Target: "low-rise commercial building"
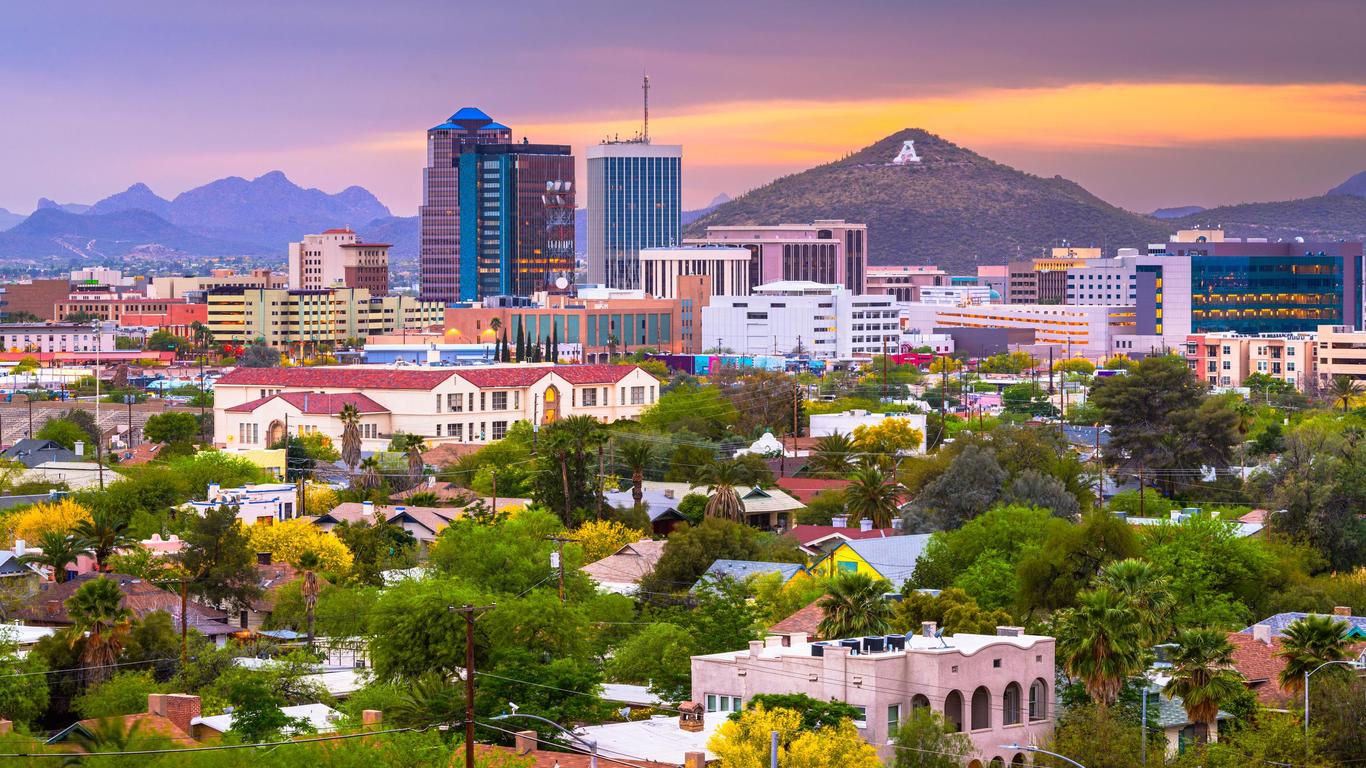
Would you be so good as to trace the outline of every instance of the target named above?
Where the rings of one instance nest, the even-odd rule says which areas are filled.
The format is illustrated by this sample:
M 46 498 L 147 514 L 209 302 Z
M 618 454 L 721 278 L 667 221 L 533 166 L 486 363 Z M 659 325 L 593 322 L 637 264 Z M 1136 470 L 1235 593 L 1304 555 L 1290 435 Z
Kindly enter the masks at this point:
M 813 357 L 849 359 L 899 351 L 901 331 L 900 312 L 893 296 L 854 294 L 838 284 L 825 284 L 806 281 L 780 281 L 755 287 L 748 297 L 714 297 L 702 311 L 703 344 L 708 348 L 717 347 L 745 355 L 780 354 L 805 354 Z
M 946 285 L 949 279 L 943 270 L 934 266 L 910 265 L 869 265 L 866 270 L 866 293 L 871 294 L 885 294 L 894 296 L 898 301 L 908 302 L 921 300 L 920 290 L 925 287 Z
M 338 414 L 349 404 L 359 412 L 363 451 L 385 450 L 394 433 L 417 434 L 433 442 L 486 444 L 503 438 L 513 422 L 528 421 L 543 425 L 569 415 L 588 415 L 605 423 L 634 418 L 659 399 L 659 381 L 639 367 L 614 365 L 506 365 L 473 368 L 418 368 L 366 366 L 332 366 L 284 368 L 238 368 L 219 378 L 214 385 L 215 434 L 219 446 L 237 449 L 263 448 L 286 436 L 321 432 L 340 445 L 343 426 Z
M 288 287 L 288 275 L 281 273 L 277 273 L 267 268 L 258 268 L 242 273 L 229 269 L 212 269 L 208 275 L 200 276 L 154 276 L 148 284 L 147 297 L 153 299 L 187 299 L 194 295 L 202 294 L 218 288 L 250 288 L 283 289 Z
M 816 220 L 809 224 L 787 224 L 760 226 L 708 226 L 705 238 L 684 240 L 689 245 L 729 245 L 743 247 L 751 252 L 750 287 L 778 281 L 806 281 L 841 285 L 854 294 L 867 294 L 867 226 L 839 219 Z
M 1188 364 L 1197 377 L 1214 387 L 1239 387 L 1251 374 L 1261 374 L 1293 385 L 1302 390 L 1313 384 L 1316 337 L 1314 333 L 1244 335 L 1233 333 L 1211 333 L 1190 335 L 1185 345 L 1185 354 Z
M 374 296 L 365 288 L 332 288 L 291 290 L 226 287 L 213 290 L 207 296 L 208 326 L 216 341 L 244 345 L 260 340 L 278 349 L 336 347 L 381 334 L 391 334 L 405 329 L 420 330 L 441 324 L 445 307 L 442 303 L 402 295 Z
M 1044 305 L 1023 305 L 1019 304 L 952 306 L 913 303 L 901 305 L 907 331 L 927 334 L 941 328 L 961 327 L 972 328 L 1017 329 L 1033 331 L 1035 343 L 1057 345 L 1070 357 L 1085 357 L 1093 360 L 1106 358 L 1113 354 L 1122 335 L 1133 335 L 1135 307 Z M 1146 353 L 1161 349 L 1160 344 L 1154 347 L 1134 348 L 1132 353 Z
M 1315 367 L 1318 388 L 1325 390 L 1331 386 L 1334 379 L 1341 376 L 1357 382 L 1366 381 L 1366 333 L 1350 326 L 1336 325 L 1324 325 L 1317 328 L 1314 352 Z
M 950 729 L 967 733 L 974 747 L 971 766 L 1024 764 L 1027 754 L 1000 745 L 1046 743 L 1053 730 L 1055 642 L 1052 637 L 1026 634 L 1018 627 L 998 627 L 996 635 L 958 633 L 942 637 L 933 622 L 927 622 L 919 634 L 877 636 L 810 642 L 804 632 L 752 641 L 746 650 L 691 657 L 692 700 L 705 704 L 706 717 L 723 717 L 742 708 L 756 694 L 804 694 L 821 701 L 838 700 L 856 707 L 861 717 L 854 724 L 885 760 L 895 754 L 892 740 L 896 729 L 916 708 L 927 707 L 942 715 Z
M 530 306 L 503 307 L 487 306 L 445 308 L 445 342 L 453 344 L 489 344 L 504 336 L 513 348 L 519 332 L 527 342 L 557 340 L 564 359 L 565 352 L 576 349 L 585 362 L 608 362 L 610 357 L 645 347 L 672 352 L 682 351 L 679 330 L 681 322 L 681 300 L 649 298 L 642 292 L 613 291 L 613 298 L 600 299 L 538 293 Z M 691 302 L 704 301 L 706 296 L 692 296 Z
M 88 352 L 97 350 L 115 350 L 115 333 L 106 326 L 97 329 L 89 324 L 65 323 L 22 323 L 18 324 L 0 324 L 0 349 L 11 352 Z
M 0 286 L 0 312 L 7 321 L 17 317 L 24 318 L 31 316 L 40 320 L 53 320 L 61 318 L 55 313 L 57 304 L 67 298 L 70 292 L 70 280 L 64 278 L 38 279 L 9 283 Z
M 686 246 L 682 247 L 640 249 L 639 258 L 643 281 L 643 290 L 647 295 L 663 299 L 679 298 L 678 280 L 684 276 L 703 275 L 710 277 L 712 296 L 748 296 L 752 284 L 750 279 L 751 259 L 750 253 L 746 248 L 719 246 Z
M 383 296 L 389 292 L 389 249 L 391 244 L 362 242 L 355 231 L 348 228 L 334 228 L 321 233 L 305 235 L 302 241 L 289 244 L 288 266 L 289 272 L 289 287 L 297 289 L 315 289 L 337 287 L 360 288 L 368 290 L 372 296 Z
M 173 306 L 184 306 L 187 302 L 183 299 L 150 299 L 145 297 L 129 298 L 112 293 L 94 292 L 73 292 L 55 304 L 54 313 L 57 318 L 66 318 L 73 315 L 82 315 L 102 321 L 123 324 L 124 315 L 141 316 L 169 316 Z

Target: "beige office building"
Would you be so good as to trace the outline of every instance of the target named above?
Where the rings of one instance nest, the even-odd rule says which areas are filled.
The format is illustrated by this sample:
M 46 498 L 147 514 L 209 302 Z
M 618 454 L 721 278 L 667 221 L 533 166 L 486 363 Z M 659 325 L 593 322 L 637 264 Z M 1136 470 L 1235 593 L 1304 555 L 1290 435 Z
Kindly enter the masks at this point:
M 224 288 L 208 293 L 208 325 L 216 341 L 244 345 L 259 339 L 282 350 L 323 346 L 335 348 L 378 335 L 442 326 L 444 317 L 443 302 L 425 301 L 409 296 L 373 296 L 368 290 L 360 288 L 340 288 L 303 290 Z

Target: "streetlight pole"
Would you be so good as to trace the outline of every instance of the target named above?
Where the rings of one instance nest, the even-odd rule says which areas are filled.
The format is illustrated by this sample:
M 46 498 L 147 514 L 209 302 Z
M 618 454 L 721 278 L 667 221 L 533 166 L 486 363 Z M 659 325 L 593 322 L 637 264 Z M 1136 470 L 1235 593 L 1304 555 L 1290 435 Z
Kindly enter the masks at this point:
M 598 768 L 598 746 L 596 740 L 589 740 L 582 737 L 570 730 L 549 719 L 535 715 L 514 712 L 491 717 L 495 720 L 506 720 L 516 717 L 532 719 L 552 726 L 568 737 L 587 747 L 590 751 L 590 768 Z
M 102 345 L 101 324 L 98 319 L 93 322 L 95 341 L 95 416 L 96 426 L 95 447 L 100 491 L 104 489 L 104 476 L 102 460 L 102 434 L 100 401 L 101 367 L 100 355 Z
M 1341 665 L 1348 666 L 1354 669 L 1361 669 L 1364 665 L 1354 660 L 1334 660 L 1324 662 L 1312 670 L 1304 671 L 1303 678 L 1304 732 L 1306 739 L 1306 749 L 1308 749 L 1310 699 L 1309 694 L 1309 680 L 1313 674 L 1326 667 L 1334 665 Z
M 1031 745 L 1007 744 L 1009 745 L 1000 745 L 1001 749 L 1018 750 L 1028 752 L 1048 755 L 1059 759 L 1079 768 L 1086 768 L 1084 765 L 1066 756 Z

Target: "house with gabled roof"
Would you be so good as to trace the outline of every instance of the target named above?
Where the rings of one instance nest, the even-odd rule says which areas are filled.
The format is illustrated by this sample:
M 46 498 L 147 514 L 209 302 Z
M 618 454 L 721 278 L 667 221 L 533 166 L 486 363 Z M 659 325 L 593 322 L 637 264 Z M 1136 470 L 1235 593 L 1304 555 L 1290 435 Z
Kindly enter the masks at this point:
M 739 582 L 743 582 L 753 577 L 759 577 L 775 573 L 780 575 L 784 585 L 803 579 L 810 578 L 811 574 L 806 567 L 800 564 L 726 559 L 718 559 L 705 571 L 693 588 L 697 589 L 705 584 L 727 579 Z
M 642 579 L 653 571 L 663 553 L 665 541 L 646 539 L 624 545 L 612 554 L 595 562 L 584 565 L 580 569 L 604 591 L 628 595 L 637 592 Z
M 843 573 L 855 572 L 886 580 L 898 591 L 913 575 L 917 561 L 924 552 L 931 538 L 930 534 L 910 534 L 880 538 L 846 540 L 810 567 L 811 574 L 828 577 Z

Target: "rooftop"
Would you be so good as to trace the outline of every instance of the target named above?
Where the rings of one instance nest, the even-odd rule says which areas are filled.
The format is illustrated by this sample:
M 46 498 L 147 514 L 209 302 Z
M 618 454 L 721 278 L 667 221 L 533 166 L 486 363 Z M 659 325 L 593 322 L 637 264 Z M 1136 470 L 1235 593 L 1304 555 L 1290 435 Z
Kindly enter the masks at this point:
M 390 411 L 363 393 L 334 393 L 287 392 L 256 399 L 227 409 L 227 412 L 250 413 L 269 402 L 279 400 L 287 403 L 303 414 L 326 415 L 338 415 L 346 405 L 353 405 L 360 414 L 386 413 Z
M 794 642 L 788 646 L 766 641 L 761 648 L 722 652 L 694 657 L 722 661 L 732 661 L 738 658 L 780 659 L 790 657 L 820 657 L 831 649 L 848 649 L 851 655 L 866 656 L 889 656 L 903 655 L 909 652 L 935 654 L 957 653 L 971 655 L 991 646 L 1009 645 L 1021 649 L 1029 649 L 1041 642 L 1053 642 L 1054 638 L 1042 635 L 1014 634 L 973 634 L 961 633 L 936 637 L 913 633 L 819 641 Z
M 1286 629 L 1292 624 L 1311 615 L 1326 615 L 1301 612 L 1289 612 L 1272 615 L 1240 631 L 1240 634 L 1253 635 L 1256 625 L 1265 625 L 1270 627 L 1271 638 L 1278 638 L 1284 635 Z M 1366 639 L 1366 617 L 1351 615 L 1349 608 L 1347 614 L 1332 613 L 1328 615 L 1335 620 L 1349 625 L 1348 634 L 1350 638 L 1359 640 Z
M 622 755 L 679 766 L 684 764 L 686 752 L 704 752 L 708 760 L 714 760 L 716 756 L 705 747 L 725 719 L 720 713 L 708 713 L 699 732 L 683 731 L 679 725 L 679 717 L 655 716 L 644 720 L 579 727 L 575 732 L 588 740 L 597 742 L 600 753 L 608 755 Z

